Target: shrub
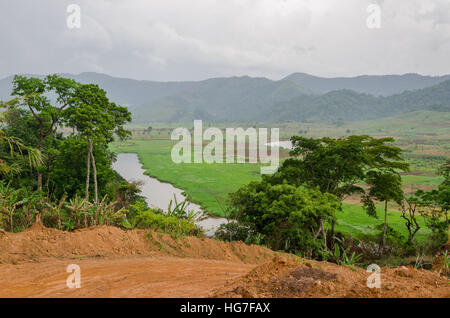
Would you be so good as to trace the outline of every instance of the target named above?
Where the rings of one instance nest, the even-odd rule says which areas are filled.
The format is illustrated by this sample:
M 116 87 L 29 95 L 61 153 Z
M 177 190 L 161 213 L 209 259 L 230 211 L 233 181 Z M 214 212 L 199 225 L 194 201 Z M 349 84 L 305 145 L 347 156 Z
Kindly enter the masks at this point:
M 335 210 L 340 208 L 340 201 L 333 195 L 314 189 L 286 184 L 273 185 L 264 180 L 260 182 L 252 182 L 230 195 L 232 211 L 231 216 L 250 228 L 263 235 L 263 243 L 276 250 L 282 250 L 290 252 L 299 252 L 314 256 L 319 256 L 322 247 L 326 241 L 326 224 L 335 221 Z
M 215 233 L 215 238 L 219 239 L 219 240 L 231 242 L 232 241 L 241 241 L 247 244 L 260 244 L 264 236 L 262 234 L 258 233 L 253 229 L 249 226 L 238 223 L 238 222 L 233 221 L 227 223 L 221 224 Z
M 173 216 L 167 216 L 156 210 L 149 209 L 144 211 L 139 211 L 136 216 L 134 223 L 136 228 L 145 229 L 151 229 L 158 232 L 168 233 L 177 237 L 184 236 L 193 235 L 197 235 L 202 234 L 198 227 L 194 224 L 182 219 L 179 219 Z
M 442 220 L 435 218 L 429 218 L 427 219 L 426 220 L 426 224 L 431 231 L 431 233 L 429 237 L 429 240 L 432 244 L 432 251 L 434 252 L 442 245 L 446 243 L 447 243 L 449 237 L 448 236 L 448 232 L 449 226 L 447 221 L 446 220 Z

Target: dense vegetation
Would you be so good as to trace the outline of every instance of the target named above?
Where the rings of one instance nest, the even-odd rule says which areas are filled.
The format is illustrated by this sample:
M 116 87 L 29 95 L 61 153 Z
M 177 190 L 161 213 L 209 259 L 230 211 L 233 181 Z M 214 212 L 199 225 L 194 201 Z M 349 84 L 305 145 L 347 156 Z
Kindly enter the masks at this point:
M 148 208 L 139 194 L 138 184 L 125 182 L 111 167 L 116 151 L 137 152 L 145 167 L 161 180 L 170 181 L 187 192 L 189 198 L 205 207 L 206 211 L 234 219 L 219 230 L 216 237 L 225 240 L 240 240 L 319 259 L 331 260 L 341 264 L 355 264 L 359 261 L 369 262 L 388 256 L 406 257 L 426 253 L 435 253 L 437 248 L 448 241 L 449 179 L 449 164 L 445 142 L 441 144 L 442 152 L 428 154 L 429 149 L 411 149 L 407 141 L 419 135 L 414 131 L 400 142 L 407 144 L 401 148 L 392 137 L 372 137 L 366 134 L 356 135 L 336 116 L 343 115 L 348 121 L 358 117 L 358 112 L 365 113 L 364 118 L 383 116 L 390 112 L 388 105 L 397 104 L 395 112 L 429 108 L 438 111 L 448 110 L 449 81 L 424 89 L 387 97 L 376 97 L 349 91 L 338 91 L 320 95 L 314 95 L 288 81 L 277 83 L 263 79 L 221 79 L 206 81 L 198 91 L 184 91 L 181 96 L 162 96 L 162 108 L 168 110 L 179 103 L 194 108 L 187 111 L 178 109 L 170 116 L 184 119 L 193 117 L 234 120 L 228 114 L 244 118 L 251 112 L 253 103 L 262 103 L 258 115 L 274 118 L 275 114 L 293 119 L 336 120 L 331 127 L 342 130 L 342 137 L 311 137 L 315 125 L 309 123 L 289 134 L 294 147 L 290 154 L 282 152 L 282 165 L 275 175 L 260 177 L 258 165 L 246 164 L 175 165 L 169 160 L 172 141 L 165 140 L 171 129 L 149 126 L 135 131 L 142 138 L 126 141 L 132 133 L 124 127 L 132 120 L 127 108 L 110 101 L 105 91 L 95 84 L 83 84 L 72 79 L 51 75 L 41 78 L 17 76 L 13 79 L 12 100 L 1 104 L 0 157 L 0 229 L 15 232 L 25 229 L 38 221 L 47 226 L 69 231 L 94 225 L 113 225 L 125 228 L 148 228 L 176 235 L 203 235 L 195 224 L 201 217 L 185 209 L 185 203 L 177 203 L 166 213 Z M 230 96 L 250 106 L 231 113 L 225 104 L 231 90 L 235 94 Z M 439 176 L 409 174 L 409 170 L 424 167 L 426 174 L 435 168 L 437 155 L 440 159 Z M 404 187 L 420 179 L 424 188 L 407 192 Z M 356 194 L 361 200 L 360 206 L 346 204 L 343 200 Z M 385 128 L 375 127 L 374 132 L 384 136 Z M 218 109 L 202 107 L 212 101 Z M 110 147 L 114 140 L 123 141 Z M 304 110 L 300 105 L 307 99 Z M 259 96 L 255 100 L 250 91 Z
M 168 218 L 159 211 L 148 209 L 139 194 L 138 184 L 126 182 L 110 167 L 116 156 L 107 147 L 114 139 L 125 140 L 131 133 L 123 127 L 131 121 L 131 115 L 127 108 L 110 101 L 105 92 L 96 84 L 82 84 L 53 74 L 42 78 L 19 76 L 14 77 L 12 94 L 14 99 L 0 105 L 4 110 L 1 114 L 0 147 L 0 229 L 16 232 L 27 228 L 37 222 L 63 230 L 71 230 L 94 225 L 114 225 L 127 228 L 138 227 L 147 227 L 179 234 L 191 234 L 199 232 L 192 219 L 180 214 Z
M 435 253 L 438 247 L 447 242 L 449 225 L 448 214 L 450 200 L 449 173 L 450 159 L 441 167 L 440 173 L 444 178 L 443 183 L 436 189 L 429 191 L 420 190 L 411 195 L 405 195 L 401 188 L 401 177 L 400 172 L 408 169 L 408 164 L 402 161 L 400 148 L 390 145 L 392 138 L 381 138 L 377 139 L 367 136 L 352 136 L 336 139 L 327 138 L 315 139 L 294 136 L 291 140 L 294 147 L 291 152 L 292 158 L 285 160 L 278 172 L 271 176 L 264 176 L 262 181 L 252 182 L 230 195 L 229 211 L 232 218 L 236 219 L 238 223 L 223 225 L 218 234 L 222 239 L 232 240 L 237 239 L 253 242 L 257 241 L 277 250 L 282 250 L 321 259 L 333 260 L 339 263 L 345 262 L 354 263 L 363 255 L 366 263 L 383 257 L 416 255 L 419 251 L 423 253 Z M 336 217 L 344 197 L 354 193 L 360 194 L 362 203 L 368 215 L 377 218 L 374 200 L 385 201 L 384 222 L 377 226 L 378 232 L 374 235 L 364 235 L 355 240 L 335 231 Z M 389 226 L 387 215 L 387 203 L 391 199 L 399 205 L 408 233 L 407 238 Z M 423 218 L 426 225 L 431 231 L 425 244 L 417 241 L 415 236 L 420 228 L 419 218 Z

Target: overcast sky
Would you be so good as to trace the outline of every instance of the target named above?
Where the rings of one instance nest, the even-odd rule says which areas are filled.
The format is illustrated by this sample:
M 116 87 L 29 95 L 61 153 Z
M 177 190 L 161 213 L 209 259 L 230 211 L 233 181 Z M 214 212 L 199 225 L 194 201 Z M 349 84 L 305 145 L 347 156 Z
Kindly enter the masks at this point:
M 175 80 L 198 80 L 213 77 L 250 75 L 279 79 L 293 72 L 303 72 L 321 76 L 350 76 L 364 74 L 391 74 L 418 73 L 426 75 L 450 74 L 450 0 L 199 0 L 27 0 L 0 0 L 0 78 L 17 73 L 46 74 L 64 72 L 76 74 L 87 71 L 103 72 L 114 76 L 164 81 Z M 377 2 L 381 8 L 381 29 L 369 29 L 365 23 L 368 17 L 367 6 Z M 68 29 L 66 22 L 69 15 L 66 11 L 69 4 L 78 4 L 81 9 L 81 28 Z

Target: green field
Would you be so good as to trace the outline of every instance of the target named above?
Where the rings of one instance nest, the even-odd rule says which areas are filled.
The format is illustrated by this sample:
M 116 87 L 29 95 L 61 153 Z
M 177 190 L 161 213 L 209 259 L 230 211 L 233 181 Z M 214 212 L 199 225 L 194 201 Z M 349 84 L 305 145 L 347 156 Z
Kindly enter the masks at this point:
M 178 188 L 183 189 L 190 200 L 202 206 L 208 214 L 219 216 L 224 216 L 220 206 L 226 199 L 228 193 L 235 191 L 244 184 L 261 179 L 260 168 L 258 164 L 209 164 L 205 163 L 199 164 L 189 164 L 185 163 L 177 164 L 173 163 L 170 155 L 171 149 L 175 142 L 168 140 L 155 140 L 136 139 L 126 142 L 113 144 L 112 150 L 118 153 L 122 152 L 137 153 L 140 161 L 149 176 L 155 177 L 159 180 L 169 182 Z
M 384 222 L 384 207 L 380 206 L 377 206 L 377 214 L 378 218 L 369 217 L 362 208 L 361 206 L 357 205 L 343 203 L 343 212 L 337 211 L 338 223 L 336 226 L 336 230 L 348 235 L 352 234 L 354 237 L 358 237 L 362 234 L 376 234 L 375 226 Z M 407 237 L 408 233 L 405 224 L 405 220 L 401 217 L 401 213 L 396 211 L 388 211 L 387 221 L 390 226 Z M 423 218 L 419 218 L 418 222 L 421 228 L 416 234 L 416 238 L 422 242 L 431 231 L 425 227 Z
M 401 118 L 388 118 L 383 120 L 351 123 L 341 123 L 337 125 L 310 123 L 286 123 L 278 125 L 251 125 L 259 127 L 280 127 L 280 140 L 286 140 L 291 136 L 297 134 L 316 138 L 324 136 L 343 136 L 351 134 L 367 134 L 375 136 L 393 136 L 396 140 L 395 144 L 404 149 L 404 156 L 411 165 L 411 171 L 402 177 L 405 191 L 420 189 L 432 189 L 442 182 L 442 178 L 436 175 L 436 169 L 448 156 L 450 148 L 450 126 L 445 124 L 450 122 L 450 114 L 435 112 L 417 112 L 412 114 L 407 114 Z M 129 127 L 133 132 L 133 139 L 123 142 L 115 142 L 112 146 L 112 150 L 117 153 L 125 152 L 138 154 L 140 160 L 149 175 L 170 183 L 183 190 L 190 200 L 200 205 L 211 215 L 223 216 L 221 206 L 226 200 L 228 193 L 233 192 L 243 185 L 261 178 L 259 164 L 176 164 L 171 161 L 170 152 L 175 142 L 170 140 L 170 134 L 173 128 L 184 125 L 151 124 L 153 130 L 150 134 L 143 131 L 147 126 L 135 126 Z M 346 234 L 357 236 L 363 233 L 371 233 L 375 225 L 383 222 L 383 209 L 379 206 L 380 219 L 369 218 L 359 205 L 351 204 L 344 204 L 344 212 L 338 212 L 339 223 L 336 229 Z M 406 235 L 407 231 L 399 212 L 392 209 L 388 217 L 389 225 Z M 422 228 L 416 236 L 423 240 L 429 230 Z M 240 126 L 236 124 L 220 124 L 219 128 Z M 183 126 L 191 129 L 192 123 Z M 395 208 L 390 204 L 390 208 Z

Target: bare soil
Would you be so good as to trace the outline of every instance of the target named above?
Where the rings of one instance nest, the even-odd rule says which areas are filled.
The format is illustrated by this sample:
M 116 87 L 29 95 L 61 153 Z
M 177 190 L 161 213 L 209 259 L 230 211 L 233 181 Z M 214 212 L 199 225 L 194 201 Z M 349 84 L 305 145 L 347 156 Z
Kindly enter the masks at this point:
M 113 227 L 101 226 L 70 232 L 65 232 L 36 225 L 21 233 L 0 233 L 0 297 L 450 297 L 449 280 L 435 272 L 403 267 L 394 269 L 381 268 L 382 289 L 370 289 L 365 285 L 369 274 L 364 269 L 341 266 L 332 263 L 311 261 L 291 255 L 275 252 L 262 246 L 246 245 L 241 242 L 228 243 L 193 237 L 173 238 L 168 235 L 140 230 L 126 231 Z M 81 289 L 69 289 L 65 282 L 70 274 L 65 271 L 69 264 L 78 264 L 81 269 Z
M 254 268 L 251 272 L 244 276 L 215 290 L 212 295 L 216 297 L 234 298 L 239 297 L 251 298 L 256 297 L 268 298 L 275 297 L 288 297 L 339 298 L 422 298 L 450 298 L 449 280 L 435 272 L 423 270 L 417 270 L 412 267 L 388 268 L 381 268 L 381 288 L 367 288 L 367 279 L 372 274 L 361 268 L 341 266 L 332 263 L 300 260 L 302 261 L 288 260 L 276 256 L 273 261 Z

